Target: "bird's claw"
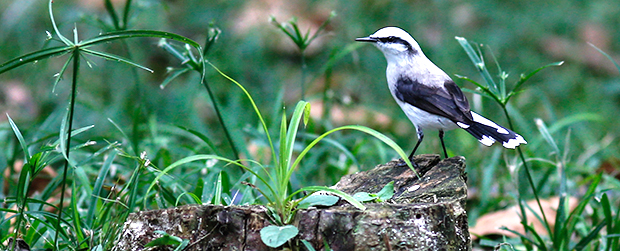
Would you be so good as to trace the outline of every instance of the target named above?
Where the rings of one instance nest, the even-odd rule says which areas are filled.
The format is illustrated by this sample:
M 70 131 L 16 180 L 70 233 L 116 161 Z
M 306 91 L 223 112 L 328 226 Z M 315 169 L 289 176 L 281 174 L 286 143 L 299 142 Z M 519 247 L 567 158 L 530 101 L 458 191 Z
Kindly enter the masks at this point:
M 407 166 L 407 164 L 402 158 L 398 160 L 397 167 L 402 167 Z M 411 163 L 414 169 L 419 169 L 420 167 L 414 160 L 410 160 Z

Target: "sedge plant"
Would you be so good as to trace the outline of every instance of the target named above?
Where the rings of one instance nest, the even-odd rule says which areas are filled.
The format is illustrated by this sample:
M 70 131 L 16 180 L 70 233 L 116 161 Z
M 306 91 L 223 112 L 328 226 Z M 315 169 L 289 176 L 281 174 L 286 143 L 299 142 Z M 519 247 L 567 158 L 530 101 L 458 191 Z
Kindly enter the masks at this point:
M 305 89 L 307 72 L 306 55 L 306 50 L 311 43 L 320 35 L 324 32 L 326 27 L 330 24 L 331 20 L 337 15 L 333 10 L 328 17 L 311 36 L 310 28 L 304 33 L 299 29 L 297 18 L 293 18 L 286 22 L 278 22 L 274 16 L 270 16 L 270 23 L 271 23 L 285 34 L 289 38 L 292 40 L 299 50 L 300 54 L 301 74 L 300 86 L 301 90 L 301 100 L 305 100 Z

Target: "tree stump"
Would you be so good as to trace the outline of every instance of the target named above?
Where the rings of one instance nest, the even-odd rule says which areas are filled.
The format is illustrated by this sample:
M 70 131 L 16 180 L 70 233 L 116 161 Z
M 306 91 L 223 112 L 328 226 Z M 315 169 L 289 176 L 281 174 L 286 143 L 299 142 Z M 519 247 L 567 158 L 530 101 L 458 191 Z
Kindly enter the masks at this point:
M 333 188 L 352 194 L 359 192 L 378 193 L 389 181 L 394 181 L 395 194 L 392 199 L 382 203 L 366 203 L 367 209 L 362 211 L 341 200 L 337 205 L 325 208 L 311 208 L 298 211 L 293 224 L 299 228 L 299 234 L 290 243 L 298 246 L 300 250 L 305 250 L 300 241 L 305 239 L 317 250 L 325 250 L 325 243 L 333 250 L 472 250 L 465 208 L 467 193 L 464 157 L 455 157 L 441 160 L 439 155 L 420 155 L 415 157 L 419 178 L 405 165 L 400 161 L 392 161 L 371 170 L 345 176 Z M 131 214 L 124 226 L 123 233 L 114 250 L 173 250 L 173 247 L 144 248 L 145 244 L 161 236 L 153 231 L 162 230 L 169 234 L 188 240 L 190 244 L 183 250 L 273 250 L 262 243 L 259 232 L 263 227 L 271 225 L 266 215 L 267 209 L 263 206 L 236 206 L 188 205 L 175 208 L 140 212 Z

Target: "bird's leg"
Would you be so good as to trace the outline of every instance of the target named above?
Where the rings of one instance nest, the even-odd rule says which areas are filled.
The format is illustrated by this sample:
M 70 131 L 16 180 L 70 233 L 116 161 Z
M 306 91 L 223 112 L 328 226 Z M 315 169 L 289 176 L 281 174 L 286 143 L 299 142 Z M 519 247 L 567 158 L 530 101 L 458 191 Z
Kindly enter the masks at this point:
M 413 150 L 409 156 L 409 160 L 412 162 L 413 162 L 413 158 L 414 154 L 422 141 L 424 137 L 423 131 L 421 129 L 417 128 L 417 132 L 418 140 Z
M 413 150 L 409 156 L 408 158 L 415 169 L 419 169 L 419 168 L 418 164 L 414 162 L 413 158 L 416 151 L 423 139 L 424 135 L 421 129 L 417 128 L 416 128 L 418 139 L 418 140 Z M 405 163 L 404 159 L 401 159 L 399 164 L 397 165 L 400 166 L 406 166 L 406 161 Z
M 448 156 L 445 145 L 443 137 L 444 137 L 444 132 L 443 130 L 439 130 L 439 136 L 444 153 L 446 159 L 447 157 L 448 159 Z

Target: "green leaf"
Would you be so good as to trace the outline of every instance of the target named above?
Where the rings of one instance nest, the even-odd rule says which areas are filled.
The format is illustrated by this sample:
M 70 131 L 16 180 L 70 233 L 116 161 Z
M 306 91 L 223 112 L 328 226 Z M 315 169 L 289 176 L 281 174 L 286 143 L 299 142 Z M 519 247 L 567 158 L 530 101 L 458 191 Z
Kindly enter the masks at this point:
M 391 181 L 387 184 L 377 193 L 378 201 L 381 202 L 388 200 L 392 198 L 394 194 L 394 181 Z
M 367 202 L 372 201 L 376 199 L 376 195 L 375 194 L 371 194 L 366 192 L 358 192 L 353 195 L 353 198 L 361 202 Z
M 375 193 L 359 192 L 353 195 L 354 196 L 352 197 L 361 202 L 366 202 L 373 201 L 382 202 L 388 200 L 392 198 L 394 194 L 394 190 L 393 181 L 392 181 L 387 184 L 377 193 Z
M 331 206 L 335 204 L 339 201 L 339 197 L 331 195 L 327 195 L 317 194 L 315 193 L 305 198 L 300 202 L 299 203 L 297 208 L 301 208 L 304 209 L 308 208 L 312 206 Z
M 355 199 L 350 195 L 343 192 L 342 191 L 327 187 L 321 186 L 307 186 L 309 187 L 304 187 L 291 194 L 286 200 L 290 200 L 294 196 L 299 193 L 304 191 L 311 192 L 321 191 L 330 193 L 340 197 L 350 203 L 357 208 L 361 210 L 365 210 L 367 208 Z
M 147 247 L 154 247 L 168 245 L 176 245 L 181 244 L 183 240 L 181 238 L 167 234 L 166 232 L 160 230 L 156 230 L 155 233 L 164 235 L 151 241 L 144 246 Z
M 296 236 L 300 232 L 296 227 L 292 225 L 280 226 L 275 226 L 271 225 L 264 228 L 260 231 L 261 240 L 268 246 L 273 248 L 277 248 Z

